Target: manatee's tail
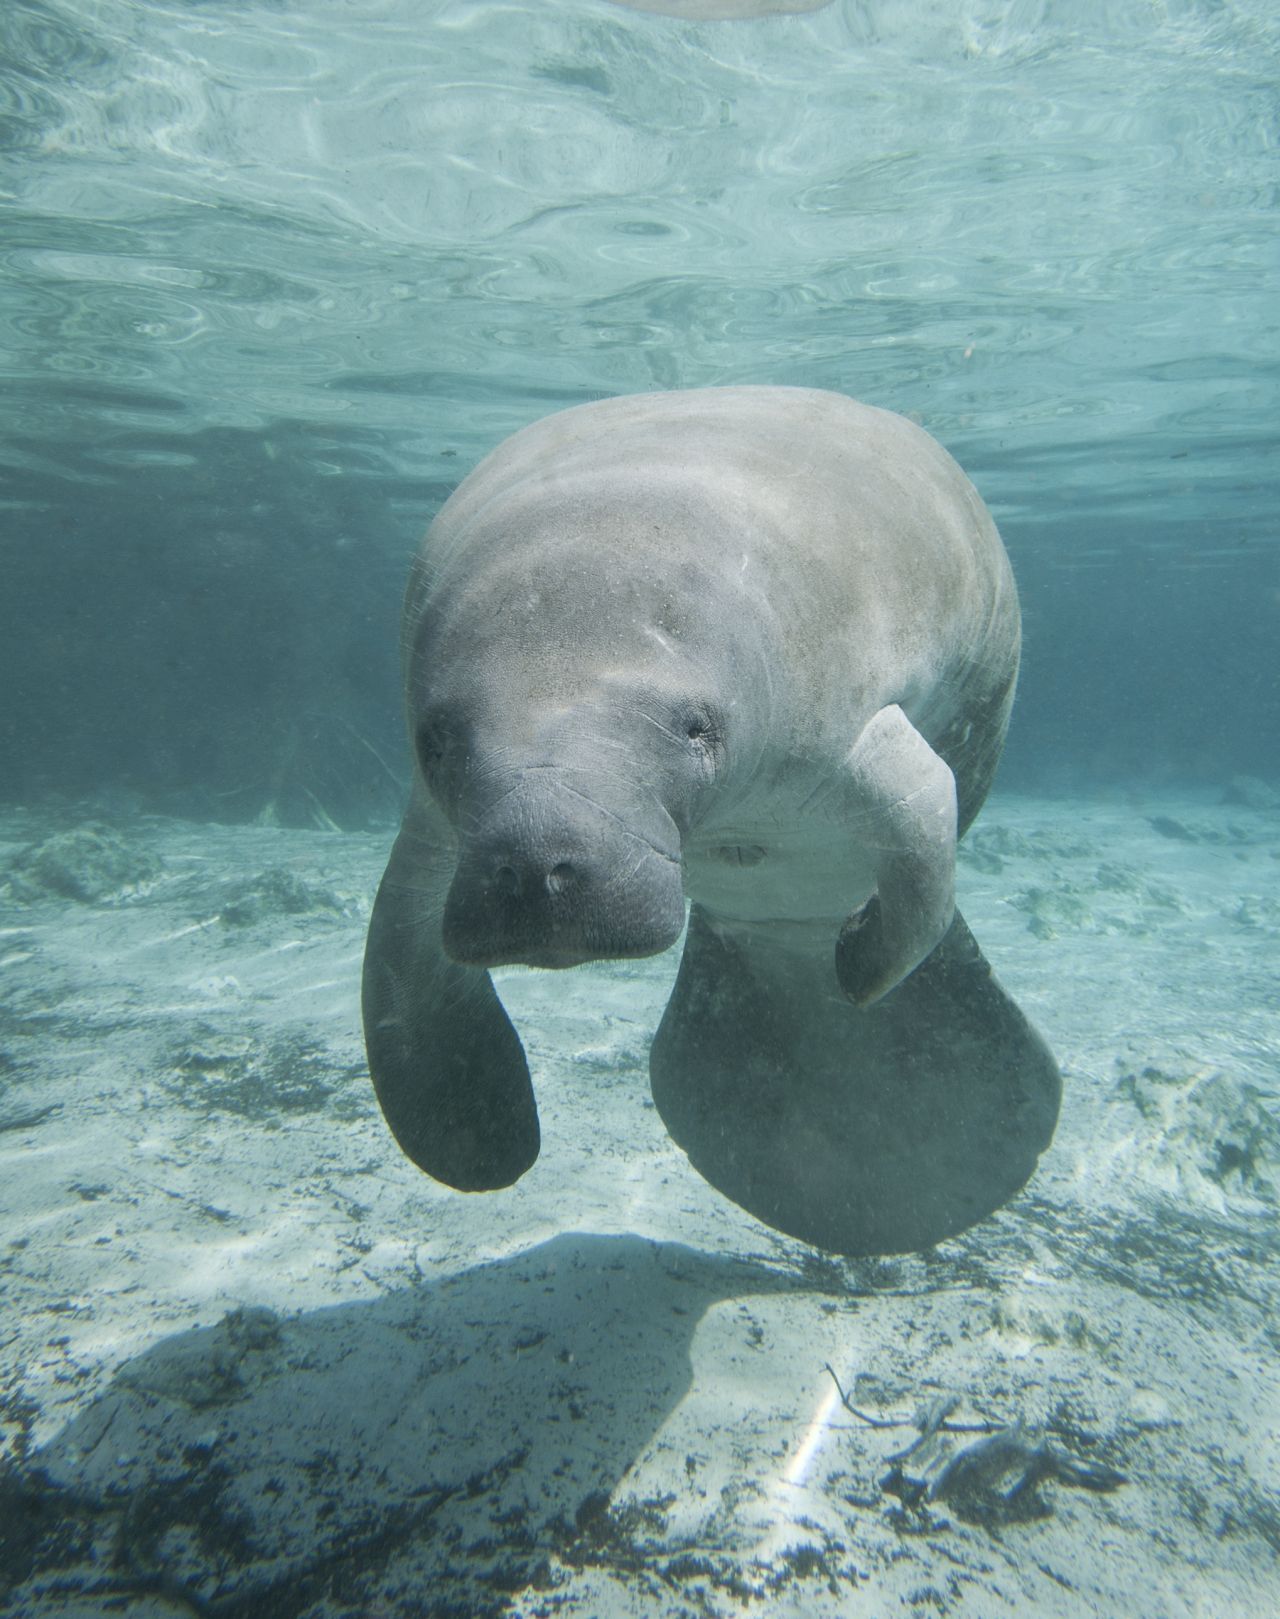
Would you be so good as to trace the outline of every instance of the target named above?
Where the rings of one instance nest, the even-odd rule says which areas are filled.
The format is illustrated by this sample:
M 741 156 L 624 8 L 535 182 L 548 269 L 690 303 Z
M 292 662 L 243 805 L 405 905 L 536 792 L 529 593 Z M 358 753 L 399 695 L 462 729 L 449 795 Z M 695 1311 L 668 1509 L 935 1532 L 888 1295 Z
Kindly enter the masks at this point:
M 1062 1089 L 1057 1066 L 1043 1041 L 998 983 L 959 913 L 935 951 L 880 1002 L 863 1011 L 841 997 L 830 962 L 788 955 L 748 932 L 714 927 L 695 905 L 677 982 L 651 1052 L 653 1098 L 671 1134 L 703 1176 L 730 1198 L 774 1228 L 833 1252 L 855 1255 L 917 1251 L 965 1229 L 1008 1201 L 1028 1179 L 1055 1129 Z

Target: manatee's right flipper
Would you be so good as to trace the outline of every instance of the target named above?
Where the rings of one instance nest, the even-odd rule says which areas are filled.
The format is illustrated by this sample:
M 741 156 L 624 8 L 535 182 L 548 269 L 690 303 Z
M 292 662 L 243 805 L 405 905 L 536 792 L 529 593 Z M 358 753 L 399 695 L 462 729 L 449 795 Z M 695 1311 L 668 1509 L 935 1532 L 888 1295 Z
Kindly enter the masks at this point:
M 490 1190 L 511 1184 L 536 1161 L 540 1144 L 537 1112 L 524 1051 L 485 970 L 453 964 L 443 953 L 440 921 L 453 866 L 452 849 L 425 802 L 415 793 L 375 900 L 365 951 L 362 992 L 364 1028 L 370 1070 L 382 1110 L 403 1151 L 426 1173 L 460 1190 Z
M 827 953 L 793 951 L 783 931 L 716 926 L 695 904 L 677 981 L 650 1055 L 653 1098 L 670 1133 L 705 1179 L 763 1222 L 821 1248 L 851 1256 L 919 1250 L 961 1231 L 1009 1200 L 1028 1179 L 1055 1129 L 1060 1097 L 1059 1072 L 1044 1042 L 998 983 L 959 914 L 929 957 L 874 1006 L 859 1009 L 842 995 Z

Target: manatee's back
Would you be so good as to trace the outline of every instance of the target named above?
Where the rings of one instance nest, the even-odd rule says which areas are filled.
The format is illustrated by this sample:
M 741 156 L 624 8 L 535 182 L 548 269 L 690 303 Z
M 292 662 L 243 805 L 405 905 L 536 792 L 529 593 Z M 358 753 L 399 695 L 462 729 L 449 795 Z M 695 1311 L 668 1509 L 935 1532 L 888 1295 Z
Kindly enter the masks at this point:
M 815 745 L 842 751 L 854 740 L 848 732 L 886 702 L 898 702 L 956 774 L 962 831 L 985 798 L 1001 751 L 1018 667 L 1020 628 L 1016 593 L 1003 546 L 986 508 L 958 465 L 927 433 L 904 418 L 827 391 L 785 387 L 746 386 L 635 395 L 594 402 L 545 417 L 507 440 L 463 481 L 437 517 L 409 588 L 406 641 L 436 577 L 476 563 L 485 543 L 508 548 L 512 536 L 542 528 L 550 514 L 591 512 L 602 557 L 608 556 L 602 513 L 611 510 L 619 555 L 657 545 L 663 565 L 677 565 L 683 545 L 718 572 L 724 600 L 740 594 L 748 611 L 770 615 L 786 645 L 793 736 L 809 730 Z M 693 533 L 660 518 L 678 511 Z

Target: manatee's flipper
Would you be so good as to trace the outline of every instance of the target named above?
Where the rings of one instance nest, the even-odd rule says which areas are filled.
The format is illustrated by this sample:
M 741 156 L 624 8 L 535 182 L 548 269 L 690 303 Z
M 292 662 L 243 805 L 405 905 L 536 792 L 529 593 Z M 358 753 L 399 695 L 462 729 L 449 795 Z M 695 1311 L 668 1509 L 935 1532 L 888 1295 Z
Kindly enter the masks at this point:
M 996 980 L 959 913 L 933 954 L 877 1005 L 862 1010 L 842 998 L 827 955 L 792 953 L 763 931 L 716 928 L 695 904 L 677 982 L 653 1046 L 650 1073 L 655 1102 L 672 1136 L 710 1183 L 767 1224 L 821 1248 L 848 1255 L 914 1251 L 959 1232 L 1006 1202 L 1024 1184 L 1053 1134 L 1060 1100 L 1060 1077 L 1049 1050 Z
M 912 725 L 896 703 L 878 711 L 862 732 L 846 761 L 860 813 L 857 831 L 859 842 L 876 852 L 876 893 L 846 921 L 838 942 L 838 977 L 846 995 L 859 1006 L 868 1006 L 894 987 L 933 950 L 947 930 L 953 914 L 956 831 L 956 793 L 953 773 Z
M 511 1184 L 535 1162 L 540 1143 L 537 1113 L 524 1051 L 485 970 L 456 965 L 442 953 L 441 918 L 454 857 L 422 800 L 416 798 L 406 816 L 376 897 L 365 950 L 362 991 L 364 1028 L 370 1070 L 382 1110 L 402 1149 L 418 1166 L 437 1179 L 461 1190 L 488 1190 Z

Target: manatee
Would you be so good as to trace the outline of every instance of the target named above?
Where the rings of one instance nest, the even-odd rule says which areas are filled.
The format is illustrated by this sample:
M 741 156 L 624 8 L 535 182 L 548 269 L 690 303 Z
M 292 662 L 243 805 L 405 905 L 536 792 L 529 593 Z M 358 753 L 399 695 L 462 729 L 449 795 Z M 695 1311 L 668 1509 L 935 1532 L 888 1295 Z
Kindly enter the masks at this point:
M 1008 560 L 990 514 L 956 463 L 926 432 L 900 416 L 826 391 L 752 385 L 612 398 L 559 412 L 514 434 L 464 479 L 436 517 L 410 573 L 403 618 L 404 685 L 413 763 L 412 797 L 375 901 L 364 960 L 363 1009 L 370 1070 L 384 1115 L 404 1152 L 429 1175 L 462 1191 L 507 1187 L 534 1164 L 541 1139 L 525 1052 L 488 975 L 504 963 L 552 969 L 657 954 L 685 937 L 679 973 L 649 1054 L 652 1097 L 670 1134 L 707 1181 L 772 1228 L 846 1256 L 919 1250 L 968 1227 L 1006 1202 L 1029 1178 L 1056 1125 L 1061 1081 L 1049 1049 L 997 981 L 954 904 L 955 845 L 986 797 L 1003 744 L 1019 665 L 1020 613 Z

